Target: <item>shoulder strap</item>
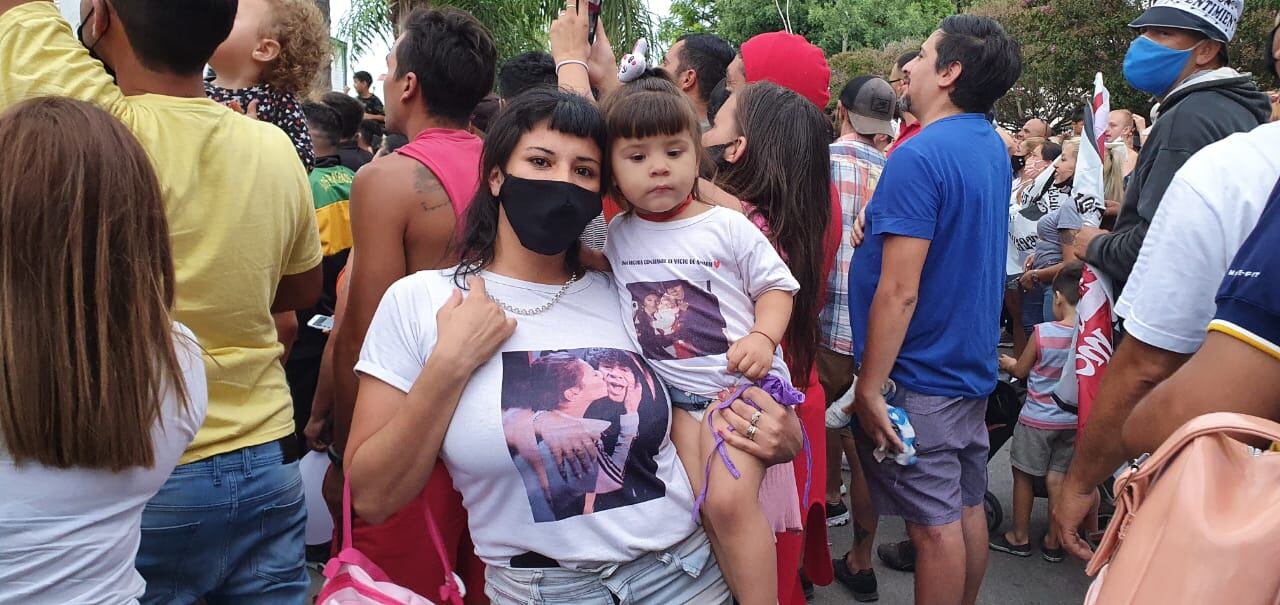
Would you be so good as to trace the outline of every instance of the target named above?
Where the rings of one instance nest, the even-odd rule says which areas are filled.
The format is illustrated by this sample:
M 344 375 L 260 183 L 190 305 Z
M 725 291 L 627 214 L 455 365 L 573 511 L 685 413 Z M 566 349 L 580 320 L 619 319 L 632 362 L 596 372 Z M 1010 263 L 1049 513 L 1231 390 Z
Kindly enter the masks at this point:
M 446 551 L 433 515 L 428 504 L 425 511 L 426 522 L 429 535 L 440 562 L 444 577 L 444 584 L 440 590 L 439 597 L 441 602 L 453 605 L 463 605 L 462 592 Z M 352 509 L 350 480 L 344 477 L 343 496 L 342 504 L 343 510 L 342 551 L 353 548 L 352 525 Z

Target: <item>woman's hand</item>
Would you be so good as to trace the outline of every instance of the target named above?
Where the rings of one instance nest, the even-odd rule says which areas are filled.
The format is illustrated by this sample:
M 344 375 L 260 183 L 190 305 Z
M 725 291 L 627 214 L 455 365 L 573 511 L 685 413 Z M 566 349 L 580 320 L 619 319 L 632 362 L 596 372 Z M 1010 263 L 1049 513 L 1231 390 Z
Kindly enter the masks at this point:
M 624 408 L 627 414 L 637 414 L 642 398 L 642 391 L 640 386 L 633 384 L 627 388 L 626 394 L 624 400 Z
M 567 0 L 565 8 L 561 12 L 558 18 L 553 21 L 549 30 L 551 53 L 557 65 L 566 60 L 574 60 L 586 62 L 589 57 L 588 36 L 589 20 L 584 6 L 580 8 L 579 4 L 585 4 L 588 0 Z
M 621 86 L 618 76 L 618 61 L 614 53 L 603 24 L 599 23 L 596 30 L 596 38 L 594 43 L 589 47 L 588 70 L 590 82 L 600 92 L 601 100 L 610 92 Z M 584 2 L 587 0 L 578 0 Z
M 596 457 L 595 441 L 599 435 L 586 429 L 580 420 L 557 411 L 539 414 L 533 424 L 536 435 L 541 436 L 542 441 L 550 450 L 555 460 L 557 468 L 562 469 L 566 466 L 579 478 L 585 475 L 591 469 Z
M 798 417 L 793 410 L 776 402 L 768 393 L 757 387 L 751 387 L 744 392 L 741 398 L 713 416 L 713 427 L 724 438 L 726 443 L 759 459 L 768 466 L 790 462 L 803 448 L 803 434 Z M 745 437 L 751 419 L 758 410 L 761 414 L 756 423 L 756 432 L 752 440 Z
M 479 276 L 471 276 L 467 278 L 469 293 L 464 299 L 461 291 L 455 289 L 450 298 L 437 314 L 438 338 L 434 355 L 443 355 L 468 375 L 492 358 L 499 348 L 513 333 L 517 325 L 515 320 L 508 317 L 503 310 L 488 297 L 484 281 Z
M 1023 291 L 1030 292 L 1035 286 L 1036 282 L 1034 270 L 1027 270 L 1019 277 L 1018 281 L 1019 285 Z

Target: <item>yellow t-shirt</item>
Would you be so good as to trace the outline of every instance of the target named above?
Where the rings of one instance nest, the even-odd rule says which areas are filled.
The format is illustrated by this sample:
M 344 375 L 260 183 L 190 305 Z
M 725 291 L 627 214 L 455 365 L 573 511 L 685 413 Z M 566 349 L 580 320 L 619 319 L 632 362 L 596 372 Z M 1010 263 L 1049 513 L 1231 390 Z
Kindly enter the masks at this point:
M 282 276 L 308 272 L 322 261 L 308 178 L 287 135 L 272 125 L 246 118 L 209 100 L 152 95 L 124 96 L 100 63 L 90 57 L 52 2 L 31 2 L 0 15 L 0 110 L 34 97 L 55 95 L 90 101 L 110 111 L 133 131 L 154 161 L 166 205 L 177 277 L 174 319 L 191 328 L 205 351 L 209 399 L 207 419 L 180 462 L 186 463 L 278 439 L 294 432 L 291 398 L 279 358 L 282 353 L 269 309 Z

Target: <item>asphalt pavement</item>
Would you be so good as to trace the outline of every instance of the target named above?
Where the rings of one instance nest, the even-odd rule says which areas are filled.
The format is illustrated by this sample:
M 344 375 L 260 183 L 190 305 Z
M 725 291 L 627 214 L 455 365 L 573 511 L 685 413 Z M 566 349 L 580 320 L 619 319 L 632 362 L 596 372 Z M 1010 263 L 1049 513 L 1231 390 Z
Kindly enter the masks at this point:
M 1037 548 L 1031 557 L 1021 558 L 991 550 L 988 568 L 979 599 L 980 605 L 1081 605 L 1091 580 L 1084 573 L 1084 563 L 1070 557 L 1057 564 L 1045 561 Z M 879 585 L 880 603 L 886 605 L 912 605 L 914 575 L 889 569 L 877 559 L 875 569 Z M 1006 444 L 989 465 L 989 489 L 1000 499 L 1005 518 L 1004 525 L 999 531 L 1007 531 L 1012 513 L 1012 479 L 1009 462 L 1010 443 Z M 820 605 L 854 604 L 851 593 L 837 582 L 828 587 L 816 587 L 814 603 Z M 1037 545 L 1047 530 L 1047 499 L 1036 499 L 1030 529 L 1033 545 Z M 842 556 L 850 547 L 853 537 L 851 525 L 829 528 L 832 556 Z M 895 518 L 883 518 L 878 529 L 877 543 L 895 542 L 906 538 L 902 522 Z

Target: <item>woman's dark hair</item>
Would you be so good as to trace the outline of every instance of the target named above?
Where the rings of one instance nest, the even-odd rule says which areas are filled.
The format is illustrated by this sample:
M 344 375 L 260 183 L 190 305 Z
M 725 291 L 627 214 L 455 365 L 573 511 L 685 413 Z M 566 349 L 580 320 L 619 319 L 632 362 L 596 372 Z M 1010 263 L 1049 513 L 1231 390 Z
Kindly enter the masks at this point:
M 962 72 L 950 93 L 951 102 L 963 111 L 971 113 L 986 113 L 999 98 L 1003 97 L 1019 78 L 1022 71 L 1022 62 L 1019 44 L 1011 38 L 997 21 L 989 17 L 967 14 L 957 14 L 945 18 L 940 25 L 941 36 L 938 41 L 936 52 L 936 68 L 939 72 L 952 63 L 961 63 Z
M 556 352 L 536 358 L 530 365 L 528 377 L 528 390 L 531 406 L 534 411 L 557 410 L 564 391 L 580 386 L 583 376 L 582 360 L 568 353 Z
M 832 211 L 828 144 L 832 139 L 831 124 L 815 105 L 793 91 L 768 82 L 757 82 L 737 91 L 738 99 L 736 120 L 738 132 L 748 140 L 745 156 L 721 171 L 718 181 L 727 191 L 757 207 L 768 223 L 774 245 L 779 248 L 800 285 L 784 344 L 792 370 L 792 382 L 802 387 L 807 384 L 819 337 L 818 318 L 822 303 L 820 293 L 827 277 L 824 271 L 824 242 Z
M 709 162 L 701 145 L 701 130 L 700 121 L 691 103 L 662 70 L 649 70 L 639 79 L 628 84 L 611 94 L 605 101 L 603 109 L 608 135 L 607 145 L 604 149 L 606 162 L 610 161 L 613 146 L 619 138 L 643 138 L 657 136 L 675 136 L 686 132 L 693 142 L 690 151 L 696 158 L 699 173 Z M 624 210 L 631 210 L 631 204 L 617 187 L 617 182 L 611 179 L 606 185 L 615 202 Z
M 124 125 L 95 105 L 60 97 L 46 97 L 22 102 L 0 114 L 0 139 L 25 153 L 0 153 L 0 446 L 18 465 L 35 464 L 62 469 L 77 467 L 117 472 L 136 467 L 154 468 L 157 460 L 153 435 L 167 392 L 175 392 L 186 411 L 188 402 L 171 313 L 175 298 L 175 273 L 163 194 L 147 151 Z
M 600 111 L 587 99 L 579 95 L 557 89 L 537 88 L 523 93 L 514 99 L 498 114 L 484 140 L 481 170 L 481 185 L 466 214 L 465 226 L 460 243 L 460 266 L 454 277 L 458 287 L 465 287 L 465 277 L 479 273 L 493 262 L 498 229 L 499 199 L 491 194 L 488 184 L 489 175 L 495 170 L 504 172 L 522 137 L 539 125 L 546 125 L 550 130 L 571 136 L 590 139 L 602 150 L 601 184 L 608 183 L 610 176 L 608 163 L 604 153 L 607 141 L 605 124 Z M 565 258 L 567 267 L 574 274 L 582 272 L 577 247 L 571 247 Z
M 1043 160 L 1049 162 L 1055 161 L 1062 154 L 1062 147 L 1060 144 L 1050 141 L 1046 141 L 1041 147 L 1040 152 Z
M 707 118 L 710 125 L 714 127 L 716 120 L 716 116 L 730 95 L 727 89 L 727 79 L 723 79 L 712 89 L 707 102 Z

